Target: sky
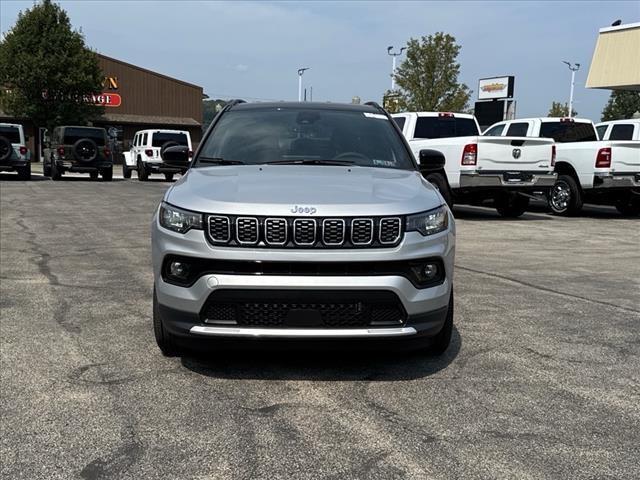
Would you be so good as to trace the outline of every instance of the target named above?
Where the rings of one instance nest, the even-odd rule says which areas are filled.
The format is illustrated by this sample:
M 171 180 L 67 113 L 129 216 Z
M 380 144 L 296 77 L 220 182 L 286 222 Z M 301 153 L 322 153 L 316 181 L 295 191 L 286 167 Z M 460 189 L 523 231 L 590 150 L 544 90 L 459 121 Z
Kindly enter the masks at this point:
M 514 74 L 518 117 L 546 116 L 552 101 L 568 102 L 570 86 L 570 72 L 562 59 L 582 64 L 576 76 L 574 107 L 579 116 L 599 120 L 610 91 L 584 88 L 599 29 L 620 18 L 625 23 L 640 22 L 640 1 L 495 1 L 399 2 L 367 1 L 315 2 L 129 1 L 64 1 L 60 4 L 68 12 L 74 27 L 81 29 L 89 46 L 100 53 L 202 86 L 211 98 L 242 98 L 246 100 L 296 100 L 298 92 L 297 68 L 310 67 L 304 76 L 305 87 L 313 87 L 313 101 L 350 102 L 353 96 L 381 102 L 384 91 L 390 88 L 391 57 L 387 56 L 387 46 L 401 47 L 410 39 L 442 31 L 453 35 L 462 48 L 460 56 L 460 80 L 473 89 L 472 101 L 477 100 L 478 78 Z M 0 5 L 0 30 L 5 33 L 15 22 L 19 12 L 33 5 L 33 1 L 1 0 Z

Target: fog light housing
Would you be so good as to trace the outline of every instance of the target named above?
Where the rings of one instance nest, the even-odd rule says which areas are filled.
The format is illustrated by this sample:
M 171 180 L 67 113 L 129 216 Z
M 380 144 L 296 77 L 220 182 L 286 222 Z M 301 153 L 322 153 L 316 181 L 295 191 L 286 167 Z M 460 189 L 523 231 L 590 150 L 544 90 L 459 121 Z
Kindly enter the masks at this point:
M 427 260 L 420 262 L 416 262 L 410 265 L 412 275 L 414 284 L 421 287 L 433 286 L 441 283 L 444 279 L 444 268 L 442 262 L 437 260 Z
M 426 281 L 431 281 L 436 278 L 437 278 L 439 271 L 438 265 L 435 263 L 427 263 L 422 267 L 421 272 L 421 280 Z
M 186 262 L 174 260 L 170 262 L 169 267 L 169 275 L 177 279 L 181 280 L 185 280 L 188 278 L 190 269 L 188 264 Z

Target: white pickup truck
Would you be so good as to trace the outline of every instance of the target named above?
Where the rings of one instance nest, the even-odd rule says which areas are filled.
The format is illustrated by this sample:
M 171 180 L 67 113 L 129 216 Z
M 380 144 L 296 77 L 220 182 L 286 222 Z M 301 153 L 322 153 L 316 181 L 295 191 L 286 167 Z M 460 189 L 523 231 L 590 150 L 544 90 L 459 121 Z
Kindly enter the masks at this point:
M 546 194 L 556 181 L 554 170 L 554 143 L 552 139 L 527 138 L 523 135 L 495 138 L 481 136 L 478 124 L 474 115 L 443 112 L 409 112 L 391 115 L 402 131 L 417 160 L 421 150 L 436 150 L 445 156 L 445 166 L 442 171 L 430 173 L 425 178 L 435 185 L 450 206 L 456 203 L 478 204 L 491 199 L 500 215 L 507 217 L 518 217 L 526 211 L 531 197 L 535 194 Z
M 532 137 L 547 137 L 555 139 L 557 155 L 555 169 L 558 175 L 557 181 L 549 194 L 549 206 L 554 213 L 562 215 L 575 215 L 580 211 L 584 202 L 599 204 L 613 204 L 623 215 L 638 215 L 640 211 L 640 140 L 617 139 L 621 129 L 614 130 L 613 124 L 608 123 L 603 132 L 603 140 L 599 141 L 595 126 L 590 120 L 574 118 L 529 118 L 497 123 L 484 132 L 488 136 L 510 135 L 515 129 L 520 134 Z M 634 124 L 634 131 L 637 139 L 638 126 Z

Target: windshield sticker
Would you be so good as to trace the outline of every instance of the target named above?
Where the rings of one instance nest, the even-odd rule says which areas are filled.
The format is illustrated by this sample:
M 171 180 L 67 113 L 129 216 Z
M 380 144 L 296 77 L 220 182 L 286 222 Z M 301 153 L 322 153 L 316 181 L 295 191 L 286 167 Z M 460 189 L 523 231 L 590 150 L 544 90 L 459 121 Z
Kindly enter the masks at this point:
M 388 119 L 385 115 L 381 114 L 377 114 L 368 112 L 363 112 L 364 116 L 370 118 L 374 118 L 388 120 Z
M 395 162 L 389 160 L 385 160 L 373 159 L 372 162 L 374 166 L 387 167 L 393 167 L 395 166 Z

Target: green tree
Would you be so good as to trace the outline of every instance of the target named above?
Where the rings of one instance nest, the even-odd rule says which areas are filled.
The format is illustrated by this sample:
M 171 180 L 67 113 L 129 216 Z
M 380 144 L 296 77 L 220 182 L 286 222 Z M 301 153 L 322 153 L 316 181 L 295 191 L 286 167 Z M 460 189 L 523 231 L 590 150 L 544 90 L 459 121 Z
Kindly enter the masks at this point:
M 567 117 L 570 115 L 568 114 L 569 110 L 568 103 L 564 103 L 558 102 L 553 101 L 551 106 L 547 115 L 549 117 Z M 577 116 L 577 112 L 572 108 L 572 117 Z
M 640 92 L 618 90 L 612 92 L 608 102 L 602 112 L 602 121 L 606 121 L 624 119 L 629 119 L 633 117 L 634 113 L 640 112 Z
M 44 0 L 18 15 L 18 20 L 0 43 L 0 102 L 3 110 L 12 115 L 29 118 L 37 125 L 49 128 L 65 123 L 84 124 L 103 113 L 104 109 L 91 103 L 91 95 L 100 92 L 103 84 L 103 75 L 99 67 L 97 55 L 86 47 L 82 33 L 72 29 L 68 14 L 58 5 L 48 0 Z
M 227 103 L 225 100 L 219 99 L 214 100 L 203 100 L 203 130 L 206 130 L 217 114 Z
M 457 44 L 453 36 L 438 31 L 435 35 L 424 36 L 419 39 L 410 39 L 407 45 L 406 58 L 398 68 L 395 77 L 401 99 L 400 103 L 405 109 L 419 111 L 448 111 L 463 112 L 468 110 L 471 92 L 465 84 L 459 83 L 458 78 L 460 70 L 460 65 L 457 60 L 461 47 Z

